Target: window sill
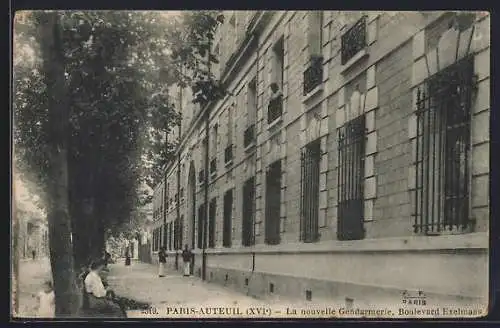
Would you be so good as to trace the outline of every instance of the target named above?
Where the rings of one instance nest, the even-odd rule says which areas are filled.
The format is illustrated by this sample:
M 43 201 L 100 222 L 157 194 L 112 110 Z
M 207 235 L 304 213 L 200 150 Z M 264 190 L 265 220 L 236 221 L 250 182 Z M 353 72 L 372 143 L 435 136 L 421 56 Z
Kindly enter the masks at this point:
M 302 102 L 304 103 L 308 101 L 313 97 L 322 91 L 323 91 L 324 87 L 324 83 L 322 81 L 321 83 L 308 93 L 307 94 L 303 96 Z
M 233 164 L 233 160 L 229 160 L 229 161 L 225 163 L 225 167 L 228 167 L 232 165 Z
M 277 126 L 283 121 L 282 116 L 280 116 L 272 122 L 268 124 L 267 130 L 271 130 Z
M 366 50 L 366 48 L 364 48 L 364 49 L 360 51 L 345 64 L 341 66 L 340 74 L 344 74 L 350 69 L 357 63 L 363 59 L 367 58 L 369 55 Z
M 214 172 L 210 174 L 210 178 L 213 179 L 216 177 L 217 177 L 217 172 Z
M 247 152 L 253 149 L 256 145 L 255 141 L 252 142 L 244 148 L 244 151 Z
M 260 244 L 255 246 L 232 248 L 217 248 L 209 251 L 210 254 L 250 254 L 254 253 L 263 254 L 275 254 L 320 253 L 371 253 L 378 252 L 382 253 L 393 252 L 428 252 L 444 250 L 455 250 L 459 249 L 474 250 L 488 250 L 489 246 L 489 233 L 481 232 L 467 234 L 457 235 L 433 236 L 419 236 L 415 235 L 403 237 L 341 241 L 335 240 L 312 243 L 296 243 L 272 245 L 268 245 Z

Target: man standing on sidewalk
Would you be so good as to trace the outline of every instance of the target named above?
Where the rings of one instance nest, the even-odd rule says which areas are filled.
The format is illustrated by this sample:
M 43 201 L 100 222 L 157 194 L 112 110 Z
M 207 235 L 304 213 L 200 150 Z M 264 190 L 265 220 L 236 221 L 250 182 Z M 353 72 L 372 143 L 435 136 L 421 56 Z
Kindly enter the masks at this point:
M 183 251 L 182 254 L 184 274 L 184 276 L 190 276 L 190 268 L 192 253 L 189 249 L 187 244 L 186 243 Z

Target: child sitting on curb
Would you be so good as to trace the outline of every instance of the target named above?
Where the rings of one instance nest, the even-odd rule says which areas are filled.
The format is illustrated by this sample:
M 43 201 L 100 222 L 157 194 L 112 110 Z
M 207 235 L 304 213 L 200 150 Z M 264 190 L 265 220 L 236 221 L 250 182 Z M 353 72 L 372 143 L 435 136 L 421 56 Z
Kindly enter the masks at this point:
M 42 318 L 55 318 L 55 296 L 52 283 L 49 279 L 43 283 L 43 288 L 36 296 L 38 304 L 36 308 L 37 312 L 37 317 Z

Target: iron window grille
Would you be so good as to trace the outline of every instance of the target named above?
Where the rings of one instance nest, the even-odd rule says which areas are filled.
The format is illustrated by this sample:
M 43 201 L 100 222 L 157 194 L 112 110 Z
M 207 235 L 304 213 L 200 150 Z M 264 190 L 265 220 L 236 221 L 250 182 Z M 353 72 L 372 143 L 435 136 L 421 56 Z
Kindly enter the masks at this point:
M 282 116 L 283 106 L 283 99 L 282 95 L 279 96 L 269 101 L 268 110 L 268 124 L 270 124 L 275 121 Z
M 224 156 L 225 162 L 226 164 L 230 163 L 233 159 L 233 149 L 232 144 L 225 148 Z
M 365 234 L 364 227 L 364 174 L 365 152 L 366 133 L 365 122 L 365 116 L 362 115 L 348 122 L 338 130 L 339 149 L 338 154 L 339 165 L 338 174 L 338 229 L 337 236 L 339 240 L 350 240 L 363 239 Z
M 318 227 L 319 221 L 319 201 L 320 179 L 321 144 L 319 138 L 305 146 L 301 154 L 301 178 L 300 227 L 300 240 L 304 242 L 315 242 L 319 240 L 319 231 Z
M 254 141 L 255 143 L 255 124 L 250 124 L 244 132 L 244 147 L 246 148 L 250 146 Z
M 223 199 L 224 204 L 223 221 L 223 247 L 231 247 L 232 214 L 233 198 L 233 192 L 230 188 L 224 195 L 224 201 Z
M 213 158 L 210 162 L 210 171 L 211 175 L 215 175 L 216 171 L 217 171 L 216 158 Z
M 208 248 L 214 248 L 215 246 L 216 223 L 216 198 L 213 198 L 210 203 L 209 206 L 209 211 L 208 240 Z
M 255 244 L 255 233 L 254 229 L 255 219 L 255 177 L 253 177 L 247 180 L 246 180 L 243 186 L 243 201 L 242 208 L 243 212 L 242 229 L 242 246 L 250 246 Z
M 366 16 L 364 16 L 354 24 L 347 32 L 342 35 L 341 40 L 341 64 L 344 65 L 360 51 L 365 48 L 367 44 L 366 35 Z
M 306 95 L 322 83 L 323 75 L 323 56 L 312 56 L 311 58 L 309 67 L 305 71 L 303 75 L 303 94 Z
M 205 204 L 201 204 L 198 208 L 197 237 L 197 247 L 200 249 L 204 248 L 203 247 L 203 232 L 204 234 L 203 227 L 203 223 L 206 219 L 205 210 Z
M 429 78 L 417 91 L 417 112 L 416 173 L 416 186 L 414 210 L 415 216 L 414 229 L 415 233 L 439 234 L 446 230 L 453 231 L 463 231 L 468 228 L 473 229 L 473 223 L 469 216 L 469 202 L 470 198 L 469 181 L 470 170 L 469 163 L 471 137 L 470 132 L 472 99 L 475 83 L 473 57 L 470 56 L 437 73 Z
M 199 183 L 203 183 L 205 178 L 204 175 L 204 171 L 202 168 L 199 172 L 198 179 Z
M 280 243 L 280 229 L 281 219 L 280 215 L 281 203 L 281 176 L 282 172 L 281 167 L 281 160 L 278 160 L 270 165 L 266 173 L 266 194 L 265 239 L 265 244 L 275 245 Z

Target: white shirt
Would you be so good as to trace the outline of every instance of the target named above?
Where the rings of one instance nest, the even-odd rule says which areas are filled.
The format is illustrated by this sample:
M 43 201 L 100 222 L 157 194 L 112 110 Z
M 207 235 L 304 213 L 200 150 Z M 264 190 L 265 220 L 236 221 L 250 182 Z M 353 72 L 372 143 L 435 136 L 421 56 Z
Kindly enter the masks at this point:
M 92 271 L 86 276 L 85 281 L 85 288 L 87 293 L 91 293 L 95 296 L 98 297 L 105 297 L 106 295 L 106 290 L 99 275 L 94 271 Z
M 38 317 L 45 318 L 54 318 L 55 316 L 55 295 L 54 291 L 47 293 L 41 290 L 38 294 L 39 303 L 38 312 Z

